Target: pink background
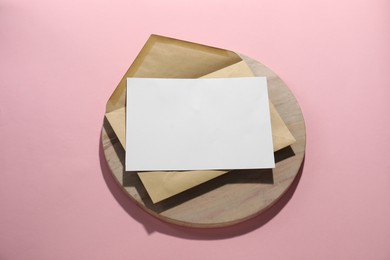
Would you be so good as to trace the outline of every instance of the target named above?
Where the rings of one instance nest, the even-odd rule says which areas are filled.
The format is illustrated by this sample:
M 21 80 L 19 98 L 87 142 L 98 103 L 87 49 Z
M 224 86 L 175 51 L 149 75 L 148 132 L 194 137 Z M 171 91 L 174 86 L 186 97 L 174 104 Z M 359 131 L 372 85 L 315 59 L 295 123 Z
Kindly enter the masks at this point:
M 389 155 L 390 135 L 390 2 L 386 0 L 327 1 L 249 0 L 233 1 L 211 0 L 172 0 L 160 1 L 96 0 L 64 1 L 42 0 L 1 0 L 0 5 L 0 186 L 0 260 L 27 259 L 329 259 L 390 259 L 390 160 Z M 105 104 L 116 85 L 151 33 L 159 34 L 234 50 L 257 59 L 271 68 L 288 84 L 300 103 L 305 117 L 307 132 L 306 160 L 300 180 L 281 202 L 263 215 L 234 227 L 220 230 L 191 230 L 163 223 L 149 216 L 127 199 L 110 176 L 100 150 L 100 134 Z

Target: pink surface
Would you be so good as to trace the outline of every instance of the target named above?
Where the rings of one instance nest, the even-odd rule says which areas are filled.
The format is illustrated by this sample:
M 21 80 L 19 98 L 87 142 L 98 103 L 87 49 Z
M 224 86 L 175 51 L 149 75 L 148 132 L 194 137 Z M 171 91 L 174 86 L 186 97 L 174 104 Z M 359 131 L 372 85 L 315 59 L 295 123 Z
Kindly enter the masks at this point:
M 210 259 L 278 259 L 390 259 L 390 161 L 388 153 L 390 141 L 390 28 L 390 2 L 386 0 L 329 1 L 287 0 L 199 1 L 100 1 L 2 0 L 0 4 L 0 171 L 0 260 L 19 259 Z M 151 32 L 234 50 L 252 57 L 269 66 L 288 84 L 300 103 L 306 120 L 307 134 L 306 160 L 300 180 L 284 199 L 267 213 L 240 225 L 222 230 L 190 230 L 162 223 L 146 214 L 125 197 L 110 177 L 100 151 L 100 132 L 106 101 Z

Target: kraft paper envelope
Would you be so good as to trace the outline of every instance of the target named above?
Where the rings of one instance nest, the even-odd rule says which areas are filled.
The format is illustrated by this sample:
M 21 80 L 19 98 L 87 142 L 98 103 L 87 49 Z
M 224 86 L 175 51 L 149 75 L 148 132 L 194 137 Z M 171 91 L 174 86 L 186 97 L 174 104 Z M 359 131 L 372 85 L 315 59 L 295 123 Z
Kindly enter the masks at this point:
M 246 63 L 234 52 L 156 35 L 151 35 L 133 63 L 120 82 L 107 103 L 105 116 L 113 129 L 123 147 L 125 147 L 125 133 L 126 79 L 129 77 L 152 78 L 195 78 L 206 77 L 210 78 L 243 77 L 255 76 Z M 178 172 L 137 172 L 153 202 L 155 203 L 224 174 L 227 171 L 182 171 Z M 274 149 L 276 151 L 288 146 L 296 141 L 270 101 L 270 112 Z

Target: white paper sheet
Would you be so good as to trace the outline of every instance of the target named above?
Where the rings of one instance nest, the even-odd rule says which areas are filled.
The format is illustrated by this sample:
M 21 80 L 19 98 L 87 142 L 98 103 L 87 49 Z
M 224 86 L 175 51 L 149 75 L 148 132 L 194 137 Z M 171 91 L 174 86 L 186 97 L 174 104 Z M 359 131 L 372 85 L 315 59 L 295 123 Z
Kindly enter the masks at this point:
M 125 165 L 126 171 L 200 170 L 223 169 L 275 168 L 274 160 L 266 77 L 249 77 L 247 78 L 200 79 L 165 79 L 127 78 L 126 131 L 126 158 Z

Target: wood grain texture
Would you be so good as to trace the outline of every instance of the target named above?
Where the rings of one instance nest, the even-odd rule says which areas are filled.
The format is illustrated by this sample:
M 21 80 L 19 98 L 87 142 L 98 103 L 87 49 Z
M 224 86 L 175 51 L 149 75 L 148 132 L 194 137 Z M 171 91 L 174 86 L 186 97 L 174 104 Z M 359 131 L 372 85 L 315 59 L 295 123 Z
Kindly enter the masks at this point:
M 235 170 L 158 203 L 153 204 L 137 174 L 124 171 L 124 163 L 125 153 L 108 122 L 104 120 L 102 131 L 102 139 L 104 154 L 108 165 L 114 177 L 122 188 L 124 192 L 142 208 L 151 214 L 165 221 L 180 225 L 202 228 L 228 226 L 245 220 L 259 214 L 276 202 L 288 189 L 297 175 L 303 160 L 305 149 L 306 135 L 303 115 L 295 98 L 284 82 L 268 68 L 260 63 L 248 57 L 241 55 L 257 76 L 267 76 L 269 97 L 297 141 L 292 145 L 275 153 L 276 168 L 272 169 L 252 170 Z

